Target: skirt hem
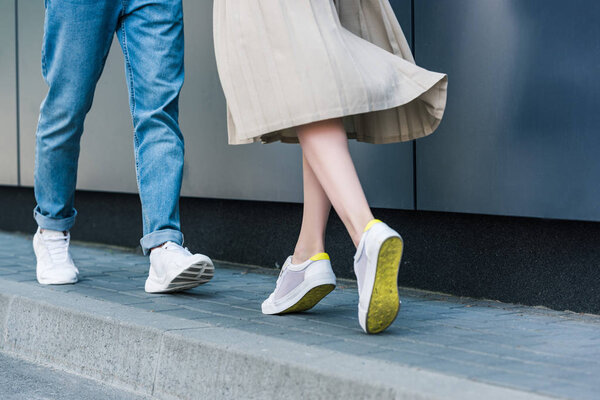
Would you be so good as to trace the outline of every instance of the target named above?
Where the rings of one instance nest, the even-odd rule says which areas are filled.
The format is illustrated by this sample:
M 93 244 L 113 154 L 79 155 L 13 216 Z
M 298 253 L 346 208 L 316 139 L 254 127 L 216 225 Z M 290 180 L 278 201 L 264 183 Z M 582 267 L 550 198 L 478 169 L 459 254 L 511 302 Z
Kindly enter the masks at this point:
M 298 143 L 298 136 L 285 136 L 280 132 L 314 122 L 337 118 L 344 118 L 374 112 L 388 110 L 404 106 L 418 99 L 430 90 L 437 88 L 441 103 L 436 110 L 442 113 L 438 115 L 430 114 L 439 122 L 430 129 L 425 129 L 421 132 L 416 133 L 412 132 L 411 139 L 402 138 L 400 134 L 387 137 L 364 135 L 358 135 L 354 132 L 348 132 L 348 138 L 363 142 L 375 144 L 382 144 L 411 141 L 426 136 L 434 132 L 442 118 L 445 109 L 447 86 L 447 75 L 440 73 L 440 78 L 432 85 L 425 87 L 411 99 L 395 99 L 373 104 L 363 104 L 352 109 L 346 109 L 338 108 L 329 110 L 318 115 L 311 114 L 296 118 L 292 121 L 281 121 L 243 134 L 243 138 L 238 137 L 237 141 L 229 140 L 229 145 L 238 145 L 259 142 L 266 144 L 279 141 L 283 143 Z

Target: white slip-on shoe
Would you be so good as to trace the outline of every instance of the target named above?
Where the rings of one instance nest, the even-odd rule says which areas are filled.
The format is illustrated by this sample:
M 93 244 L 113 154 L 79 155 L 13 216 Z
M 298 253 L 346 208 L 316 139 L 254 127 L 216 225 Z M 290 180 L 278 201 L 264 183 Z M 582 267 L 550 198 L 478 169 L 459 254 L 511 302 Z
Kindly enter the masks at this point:
M 170 241 L 150 252 L 150 264 L 149 275 L 145 284 L 145 291 L 149 293 L 165 293 L 181 291 L 193 288 L 211 280 L 214 275 L 214 266 L 210 258 L 201 254 L 191 254 L 188 249 Z
M 282 314 L 309 310 L 313 307 L 335 288 L 336 284 L 336 279 L 332 269 L 329 256 L 325 253 L 319 253 L 312 257 L 308 260 L 300 264 L 292 264 L 292 256 L 288 257 L 282 268 L 274 291 L 262 304 L 262 312 L 265 314 Z
M 53 285 L 72 284 L 77 282 L 79 272 L 74 263 L 69 252 L 70 234 L 59 231 L 47 230 L 42 231 L 39 227 L 33 238 L 33 246 L 37 261 L 36 270 L 37 279 L 40 284 L 47 285 Z
M 403 242 L 401 236 L 387 225 L 379 220 L 373 220 L 366 227 L 359 244 L 354 259 L 354 269 L 357 279 L 359 294 L 358 316 L 360 325 L 366 333 L 377 333 L 381 332 L 391 325 L 397 316 L 401 303 L 399 298 L 397 280 L 400 263 L 403 251 Z

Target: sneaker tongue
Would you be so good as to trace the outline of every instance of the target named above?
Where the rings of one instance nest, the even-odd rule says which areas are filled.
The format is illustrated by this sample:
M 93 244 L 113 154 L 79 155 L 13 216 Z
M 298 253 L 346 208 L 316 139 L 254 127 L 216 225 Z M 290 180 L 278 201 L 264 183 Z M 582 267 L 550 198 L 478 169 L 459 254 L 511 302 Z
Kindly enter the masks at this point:
M 371 231 L 369 230 L 363 233 L 360 240 L 358 245 L 354 256 L 354 260 L 358 260 L 362 254 L 364 250 L 365 244 L 367 237 Z
M 289 256 L 284 263 L 281 268 L 281 270 L 285 269 L 286 268 L 290 265 L 293 265 L 292 260 L 293 260 L 293 256 Z
M 173 242 L 168 241 L 164 246 L 164 249 L 172 251 L 175 251 L 187 256 L 191 255 L 191 254 L 188 250 L 181 246 Z

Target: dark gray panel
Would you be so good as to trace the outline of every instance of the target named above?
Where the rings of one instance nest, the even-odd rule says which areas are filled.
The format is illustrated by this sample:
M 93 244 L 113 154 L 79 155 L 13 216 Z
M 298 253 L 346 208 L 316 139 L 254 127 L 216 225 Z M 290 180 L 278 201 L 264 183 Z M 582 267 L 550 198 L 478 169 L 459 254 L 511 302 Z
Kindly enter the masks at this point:
M 134 164 L 132 131 L 122 54 L 118 42 L 114 40 L 103 74 L 98 84 L 92 108 L 86 120 L 79 165 L 78 189 L 87 189 L 131 192 L 136 191 Z M 44 10 L 43 2 L 19 1 L 19 66 L 21 81 L 20 89 L 21 165 L 21 176 L 23 185 L 33 185 L 33 176 L 35 141 L 35 135 L 40 105 L 48 89 L 42 78 L 40 63 L 43 32 Z
M 17 168 L 17 134 L 16 117 L 17 113 L 16 106 L 16 71 L 15 48 L 16 41 L 15 34 L 15 17 L 14 0 L 0 0 L 0 119 L 1 123 L 0 130 L 0 184 L 16 185 L 18 183 Z
M 225 101 L 219 83 L 214 57 L 212 38 L 212 2 L 186 2 L 185 7 L 186 47 L 186 83 L 182 94 L 181 121 L 186 141 L 186 173 L 184 179 L 184 195 L 207 197 L 298 202 L 302 200 L 301 152 L 299 146 L 286 144 L 227 146 Z M 351 143 L 351 149 L 366 192 L 373 206 L 395 208 L 412 208 L 413 203 L 412 188 L 412 149 L 410 144 L 396 144 L 381 146 L 356 143 Z M 410 33 L 410 1 L 394 1 L 403 9 L 402 20 L 407 22 L 406 31 Z
M 600 163 L 598 157 L 600 149 L 600 111 L 600 82 L 597 77 L 600 66 L 600 2 L 547 0 L 459 1 L 417 0 L 415 16 L 417 61 L 424 67 L 449 73 L 449 100 L 446 115 L 439 132 L 417 143 L 418 205 L 419 209 L 574 219 L 600 220 Z
M 412 47 L 412 0 L 390 0 L 390 3 L 399 21 L 405 35 L 409 43 Z

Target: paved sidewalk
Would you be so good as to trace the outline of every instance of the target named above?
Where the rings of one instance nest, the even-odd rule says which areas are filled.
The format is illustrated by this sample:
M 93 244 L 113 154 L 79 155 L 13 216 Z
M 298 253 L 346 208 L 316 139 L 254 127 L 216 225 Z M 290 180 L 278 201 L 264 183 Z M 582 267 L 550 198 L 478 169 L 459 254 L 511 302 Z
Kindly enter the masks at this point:
M 68 286 L 40 287 L 35 280 L 34 258 L 29 237 L 0 232 L 0 280 L 16 282 L 39 291 L 85 297 L 142 311 L 200 323 L 219 328 L 229 328 L 263 337 L 284 340 L 319 351 L 357 357 L 367 362 L 384 362 L 388 365 L 408 366 L 416 370 L 426 370 L 464 379 L 553 397 L 579 399 L 598 399 L 600 388 L 600 317 L 486 301 L 459 298 L 407 289 L 401 289 L 402 309 L 394 325 L 382 334 L 374 336 L 363 334 L 357 322 L 357 294 L 352 282 L 341 282 L 337 289 L 312 310 L 306 313 L 283 316 L 265 316 L 260 313 L 260 304 L 273 288 L 276 278 L 275 273 L 262 269 L 218 263 L 216 276 L 211 283 L 182 294 L 172 295 L 147 295 L 143 290 L 148 267 L 147 258 L 133 252 L 107 247 L 77 244 L 73 245 L 73 256 L 81 272 L 80 284 Z

